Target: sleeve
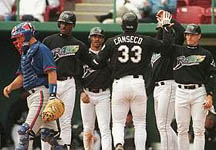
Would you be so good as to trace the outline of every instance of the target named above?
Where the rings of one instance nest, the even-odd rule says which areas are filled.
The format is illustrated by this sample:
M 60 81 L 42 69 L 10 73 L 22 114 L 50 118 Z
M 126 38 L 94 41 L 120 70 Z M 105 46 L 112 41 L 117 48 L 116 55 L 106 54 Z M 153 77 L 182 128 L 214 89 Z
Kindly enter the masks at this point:
M 112 49 L 113 45 L 112 40 L 110 39 L 108 40 L 107 40 L 103 46 L 101 51 L 99 53 L 97 57 L 97 55 L 95 56 L 93 61 L 94 63 L 94 64 L 98 65 L 102 68 L 103 66 L 107 64 L 109 58 L 111 57 L 113 48 Z
M 48 48 L 44 46 L 45 47 L 41 47 L 42 49 L 42 60 L 43 62 L 42 63 L 44 72 L 45 72 L 49 70 L 56 70 L 56 67 L 53 56 L 51 52 Z
M 149 36 L 146 37 L 144 42 L 144 46 L 149 48 L 147 49 L 149 49 L 154 52 L 159 53 L 164 52 L 162 53 L 168 52 L 171 47 L 173 43 L 169 41 L 173 41 L 172 29 L 170 27 L 166 26 L 165 28 L 164 26 L 162 33 L 163 31 L 162 40 L 159 40 L 155 38 L 153 38 Z
M 177 21 L 173 19 L 172 18 L 172 23 L 174 23 L 173 30 L 174 28 L 175 34 L 175 44 L 182 45 L 183 45 L 184 41 L 184 32 L 185 30 L 183 26 Z
M 210 66 L 207 68 L 209 68 L 208 71 L 206 78 L 206 86 L 205 84 L 207 94 L 210 95 L 214 96 L 212 95 L 215 93 L 216 77 L 216 69 L 215 62 L 212 55 L 210 55 L 208 64 L 206 65 Z

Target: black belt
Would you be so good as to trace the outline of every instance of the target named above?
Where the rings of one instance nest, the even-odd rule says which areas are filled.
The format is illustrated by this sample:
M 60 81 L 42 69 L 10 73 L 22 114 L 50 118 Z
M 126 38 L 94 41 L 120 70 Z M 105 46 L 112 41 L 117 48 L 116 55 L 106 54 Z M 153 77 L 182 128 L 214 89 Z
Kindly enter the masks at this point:
M 62 81 L 66 80 L 71 79 L 74 77 L 72 76 L 68 76 L 64 77 L 57 77 L 57 80 Z
M 130 75 L 128 76 L 133 76 L 133 78 L 138 78 L 142 76 L 143 75 Z M 116 78 L 114 79 L 119 80 L 121 78 Z
M 158 86 L 165 85 L 165 82 L 161 81 L 162 82 L 155 82 L 155 86 Z
M 194 85 L 178 85 L 179 88 L 186 89 L 195 89 L 203 86 L 201 85 L 203 84 L 198 84 Z
M 104 88 L 86 88 L 87 91 L 95 93 L 99 93 L 105 91 L 106 91 L 107 87 L 106 89 Z

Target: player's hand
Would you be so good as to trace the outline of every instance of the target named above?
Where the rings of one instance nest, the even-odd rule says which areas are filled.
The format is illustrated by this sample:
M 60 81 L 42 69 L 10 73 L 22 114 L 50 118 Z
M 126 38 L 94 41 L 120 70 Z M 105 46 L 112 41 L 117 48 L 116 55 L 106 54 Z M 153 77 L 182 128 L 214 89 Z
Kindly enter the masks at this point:
M 205 103 L 203 104 L 205 109 L 210 109 L 212 106 L 213 101 L 212 100 L 212 96 L 211 95 L 207 95 Z
M 9 85 L 4 88 L 3 93 L 5 97 L 9 98 L 9 94 L 11 93 L 12 89 L 10 85 Z
M 81 92 L 80 99 L 83 103 L 89 103 L 90 102 L 90 98 L 89 97 L 85 92 Z
M 162 28 L 162 17 L 164 10 L 159 10 L 157 14 L 156 13 L 156 18 L 158 22 L 157 25 L 156 29 L 161 28 Z
M 162 26 L 168 25 L 172 24 L 171 23 L 172 16 L 171 13 L 167 11 L 163 11 L 162 17 L 161 18 Z

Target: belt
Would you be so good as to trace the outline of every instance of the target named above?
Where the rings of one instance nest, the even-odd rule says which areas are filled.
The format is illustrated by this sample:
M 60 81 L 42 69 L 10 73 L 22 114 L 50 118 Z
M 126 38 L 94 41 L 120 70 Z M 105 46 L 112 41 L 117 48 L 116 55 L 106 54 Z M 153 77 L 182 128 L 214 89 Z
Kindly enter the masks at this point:
M 87 91 L 95 93 L 99 93 L 107 90 L 103 88 L 85 88 Z
M 57 80 L 61 81 L 68 80 L 73 78 L 73 76 L 67 76 L 65 77 L 57 77 Z
M 162 82 L 155 82 L 155 86 L 158 86 L 165 85 L 165 82 L 161 81 Z
M 203 86 L 201 85 L 203 84 L 196 84 L 192 85 L 178 85 L 179 88 L 186 89 L 195 89 Z
M 134 78 L 138 78 L 142 77 L 143 79 L 143 76 L 141 75 L 128 75 L 131 76 Z M 121 78 L 116 78 L 114 79 L 119 80 Z

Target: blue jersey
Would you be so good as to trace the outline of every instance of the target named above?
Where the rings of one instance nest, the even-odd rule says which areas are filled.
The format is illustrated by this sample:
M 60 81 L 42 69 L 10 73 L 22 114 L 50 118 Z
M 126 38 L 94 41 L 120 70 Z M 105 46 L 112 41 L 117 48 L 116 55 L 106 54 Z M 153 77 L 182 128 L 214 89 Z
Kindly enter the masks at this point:
M 22 53 L 20 66 L 18 70 L 18 73 L 23 75 L 23 87 L 27 90 L 43 85 L 47 87 L 48 87 L 48 79 L 46 73 L 46 71 L 50 70 L 54 70 L 57 68 L 56 67 L 51 51 L 45 45 L 38 41 L 31 45 L 30 47 L 26 53 L 23 54 Z

